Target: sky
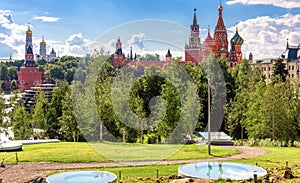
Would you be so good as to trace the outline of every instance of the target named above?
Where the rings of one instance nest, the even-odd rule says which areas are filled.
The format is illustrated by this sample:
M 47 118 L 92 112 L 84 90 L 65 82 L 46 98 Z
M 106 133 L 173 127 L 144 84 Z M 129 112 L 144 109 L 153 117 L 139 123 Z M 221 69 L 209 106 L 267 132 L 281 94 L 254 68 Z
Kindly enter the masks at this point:
M 48 0 L 0 0 L 0 58 L 9 58 L 10 54 L 15 59 L 24 59 L 25 34 L 29 22 L 33 35 L 34 53 L 39 53 L 39 43 L 44 35 L 48 54 L 52 48 L 61 56 L 66 55 L 82 56 L 96 49 L 102 48 L 111 52 L 114 51 L 114 45 L 119 36 L 127 52 L 132 46 L 134 51 L 141 55 L 149 52 L 165 54 L 168 48 L 172 47 L 171 52 L 176 56 L 183 56 L 185 43 L 189 36 L 189 27 L 193 19 L 193 9 L 197 7 L 197 17 L 201 30 L 201 40 L 203 41 L 207 34 L 208 25 L 210 25 L 212 34 L 217 22 L 220 0 L 174 0 L 170 1 L 164 0 Z M 279 57 L 284 51 L 288 37 L 290 45 L 300 45 L 300 0 L 222 0 L 223 12 L 223 18 L 226 26 L 229 40 L 234 34 L 237 26 L 240 35 L 245 41 L 242 47 L 243 54 L 248 57 L 249 52 L 254 54 L 254 59 Z

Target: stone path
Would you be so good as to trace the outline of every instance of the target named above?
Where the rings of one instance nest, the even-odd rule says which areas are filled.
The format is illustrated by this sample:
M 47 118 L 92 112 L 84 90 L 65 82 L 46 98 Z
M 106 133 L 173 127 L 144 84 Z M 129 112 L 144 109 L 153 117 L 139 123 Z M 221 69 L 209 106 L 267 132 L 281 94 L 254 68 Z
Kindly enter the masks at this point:
M 216 161 L 223 161 L 237 159 L 254 157 L 266 154 L 270 151 L 258 148 L 250 147 L 238 146 L 228 147 L 229 148 L 233 148 L 237 149 L 242 153 L 234 155 L 225 157 L 210 158 L 193 160 L 172 160 L 150 161 L 144 161 L 122 162 L 110 162 L 96 163 L 98 162 L 92 163 L 21 163 L 14 165 L 5 165 L 5 168 L 0 168 L 0 176 L 3 180 L 2 183 L 19 183 L 32 177 L 36 175 L 45 175 L 55 171 L 66 169 L 81 168 L 104 167 L 127 166 L 150 165 L 157 164 L 155 165 L 170 164 L 189 163 L 193 162 Z

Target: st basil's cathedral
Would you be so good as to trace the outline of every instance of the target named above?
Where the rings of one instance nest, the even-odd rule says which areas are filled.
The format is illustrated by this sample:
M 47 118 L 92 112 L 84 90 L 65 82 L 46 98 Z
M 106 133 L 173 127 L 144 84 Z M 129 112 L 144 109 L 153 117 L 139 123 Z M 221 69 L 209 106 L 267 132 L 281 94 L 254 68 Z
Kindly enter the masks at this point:
M 222 16 L 223 12 L 223 8 L 221 4 L 218 8 L 219 14 L 217 24 L 215 28 L 213 38 L 210 32 L 210 27 L 208 27 L 208 32 L 206 37 L 201 44 L 200 31 L 200 27 L 197 21 L 196 9 L 194 9 L 193 23 L 190 27 L 190 34 L 189 38 L 188 43 L 185 44 L 185 60 L 181 62 L 181 64 L 190 63 L 197 65 L 203 60 L 208 59 L 210 52 L 216 55 L 220 58 L 226 58 L 230 67 L 232 69 L 238 64 L 242 61 L 242 53 L 241 49 L 244 42 L 243 38 L 239 35 L 237 27 L 234 36 L 230 40 L 230 45 L 229 45 L 227 32 L 225 24 Z M 116 44 L 116 49 L 113 60 L 113 65 L 116 69 L 116 67 L 123 66 L 127 64 L 133 64 L 137 62 L 136 58 L 132 56 L 132 50 L 130 51 L 131 55 L 126 59 L 122 51 L 122 44 L 119 38 Z M 154 65 L 161 66 L 168 64 L 172 60 L 172 56 L 169 49 L 166 55 L 166 61 L 146 61 L 138 60 L 139 64 L 146 66 Z

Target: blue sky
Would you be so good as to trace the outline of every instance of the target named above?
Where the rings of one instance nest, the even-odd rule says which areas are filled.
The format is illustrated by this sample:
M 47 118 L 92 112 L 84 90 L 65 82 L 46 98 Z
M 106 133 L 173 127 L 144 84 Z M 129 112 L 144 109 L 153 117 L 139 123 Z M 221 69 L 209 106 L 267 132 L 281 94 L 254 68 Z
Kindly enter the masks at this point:
M 23 43 L 25 36 L 26 24 L 30 22 L 33 32 L 36 54 L 38 51 L 38 44 L 44 34 L 48 46 L 49 52 L 52 46 L 60 55 L 69 54 L 80 55 L 86 48 L 89 43 L 105 33 L 122 25 L 136 20 L 153 19 L 171 21 L 188 28 L 192 21 L 193 15 L 193 9 L 197 7 L 197 14 L 198 22 L 201 28 L 201 38 L 203 41 L 207 33 L 207 26 L 210 25 L 214 29 L 218 16 L 218 12 L 219 0 L 174 0 L 170 1 L 164 0 L 66 0 L 20 0 L 16 1 L 10 0 L 1 0 L 0 5 L 0 47 L 2 51 L 0 54 L 0 58 L 8 57 L 10 52 L 17 57 L 22 57 L 22 52 L 24 47 Z M 263 1 L 253 0 L 233 0 L 227 1 L 223 0 L 222 4 L 224 8 L 223 16 L 228 32 L 229 39 L 235 31 L 235 25 L 238 21 L 239 33 L 245 40 L 245 44 L 242 51 L 247 55 L 251 50 L 256 58 L 269 57 L 276 57 L 283 51 L 286 43 L 286 38 L 289 38 L 291 44 L 300 44 L 300 3 L 296 0 L 267 0 Z M 135 39 L 140 39 L 141 43 L 148 35 L 143 30 L 139 30 L 139 32 L 135 32 Z M 156 34 L 161 34 L 158 26 Z M 182 43 L 182 49 L 184 46 L 184 39 L 181 39 Z M 161 37 L 166 36 L 162 32 Z M 188 33 L 184 38 L 188 39 Z M 120 35 L 112 35 L 116 37 Z

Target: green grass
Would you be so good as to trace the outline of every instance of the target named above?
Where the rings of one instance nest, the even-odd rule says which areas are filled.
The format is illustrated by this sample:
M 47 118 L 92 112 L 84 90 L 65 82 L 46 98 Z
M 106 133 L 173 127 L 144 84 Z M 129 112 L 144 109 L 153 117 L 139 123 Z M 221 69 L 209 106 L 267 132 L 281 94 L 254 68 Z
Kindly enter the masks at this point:
M 268 154 L 252 158 L 244 158 L 236 160 L 229 160 L 232 162 L 236 162 L 250 164 L 255 165 L 257 162 L 260 167 L 266 168 L 273 168 L 278 167 L 285 166 L 285 162 L 288 161 L 290 166 L 294 164 L 300 166 L 300 148 L 275 147 L 263 147 L 271 152 Z M 171 164 L 169 165 L 151 165 L 147 166 L 119 167 L 111 167 L 96 169 L 99 170 L 103 170 L 112 172 L 118 175 L 119 171 L 123 172 L 122 173 L 122 180 L 125 182 L 135 182 L 132 180 L 137 180 L 137 178 L 144 178 L 148 177 L 155 178 L 157 168 L 159 171 L 159 176 L 164 176 L 177 175 L 178 167 L 183 164 Z M 300 169 L 293 169 L 295 175 L 300 176 Z M 216 150 L 214 146 L 211 152 L 215 154 Z M 285 182 L 289 182 L 287 179 Z M 300 181 L 298 178 L 297 181 Z M 294 180 L 290 180 L 293 182 Z
M 163 144 L 159 145 L 124 144 L 110 143 L 93 144 L 96 150 L 87 143 L 73 143 L 62 142 L 56 143 L 30 145 L 25 145 L 22 152 L 18 152 L 19 161 L 22 162 L 103 162 L 112 161 L 106 156 L 100 155 L 99 152 L 106 155 L 122 160 L 148 160 L 160 158 L 169 160 L 186 159 L 193 159 L 214 157 L 225 156 L 238 153 L 236 150 L 212 146 L 212 150 L 213 156 L 207 156 L 207 147 L 196 145 L 185 145 L 184 146 Z M 300 148 L 274 147 L 263 147 L 271 152 L 270 153 L 262 156 L 251 158 L 244 158 L 230 161 L 256 165 L 257 162 L 262 168 L 272 168 L 281 166 L 285 166 L 285 162 L 288 161 L 290 165 L 295 164 L 300 165 Z M 124 167 L 112 167 L 92 168 L 95 170 L 103 170 L 112 172 L 118 175 L 120 171 L 122 174 L 122 180 L 125 182 L 132 182 L 140 177 L 145 178 L 147 177 L 156 178 L 156 170 L 159 170 L 159 177 L 163 176 L 176 175 L 178 168 L 182 164 L 171 164 L 169 165 L 132 166 Z M 12 153 L 0 153 L 0 159 L 11 157 L 5 163 L 15 163 L 15 153 L 11 152 Z
M 217 146 L 211 146 L 211 149 L 212 155 L 208 155 L 207 145 L 185 145 L 178 151 L 174 153 L 174 154 L 167 158 L 167 160 L 178 160 L 197 159 L 208 158 L 217 157 L 221 157 L 228 156 L 236 154 L 240 153 L 239 152 L 238 150 L 234 149 L 225 148 Z
M 205 145 L 184 145 L 162 144 L 134 144 L 112 143 L 97 143 L 92 145 L 98 152 L 104 156 L 117 161 L 140 160 L 168 160 L 189 159 L 193 159 L 206 158 L 218 156 L 218 157 L 222 156 L 226 156 L 239 153 L 239 151 L 231 149 L 219 147 L 212 147 L 213 152 L 213 156 L 209 156 L 207 153 L 207 149 Z
M 217 156 L 225 156 L 238 153 L 238 151 L 230 149 L 218 147 L 212 147 L 213 156 L 208 156 L 206 147 L 197 145 L 175 145 L 165 144 L 153 145 L 112 143 L 97 143 L 91 145 L 87 143 L 77 143 L 62 142 L 58 143 L 53 143 L 29 145 L 23 145 L 23 151 L 17 153 L 18 155 L 19 162 L 95 162 L 122 161 L 149 160 L 162 160 L 166 159 L 170 160 L 183 159 L 192 159 L 205 158 Z M 15 153 L 11 152 L 2 152 L 0 155 L 0 159 L 6 159 L 4 163 L 15 163 Z
M 280 166 L 285 166 L 285 162 L 288 161 L 289 165 L 296 164 L 300 166 L 300 148 L 277 147 L 263 147 L 263 148 L 268 150 L 271 152 L 268 154 L 257 157 L 251 158 L 245 158 L 237 160 L 232 160 L 233 162 L 237 162 L 256 165 L 254 164 L 258 163 L 259 167 L 260 166 L 264 168 L 272 168 Z
M 43 144 L 25 145 L 23 147 L 23 151 L 17 152 L 18 156 L 19 162 L 105 162 L 109 160 L 95 151 L 88 143 L 73 143 L 62 142 L 58 143 L 47 143 Z M 2 159 L 11 158 L 4 162 L 7 163 L 15 163 L 15 152 L 0 152 L 0 158 Z

